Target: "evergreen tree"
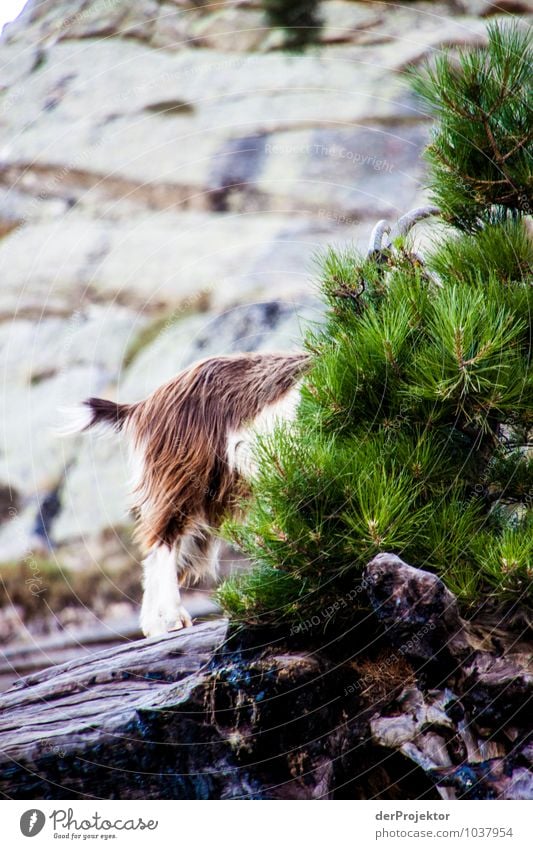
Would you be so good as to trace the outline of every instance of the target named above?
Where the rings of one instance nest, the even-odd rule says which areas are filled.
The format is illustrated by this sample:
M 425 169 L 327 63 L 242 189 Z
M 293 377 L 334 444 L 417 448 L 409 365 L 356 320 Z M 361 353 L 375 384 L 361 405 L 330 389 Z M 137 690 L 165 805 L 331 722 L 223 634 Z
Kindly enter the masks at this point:
M 435 108 L 438 121 L 430 151 L 432 192 L 456 227 L 438 242 L 422 263 L 403 238 L 395 238 L 387 251 L 373 251 L 365 258 L 351 250 L 327 252 L 321 267 L 321 288 L 329 308 L 326 324 L 308 332 L 306 344 L 313 362 L 304 384 L 296 424 L 284 426 L 258 443 L 259 468 L 243 521 L 227 523 L 228 534 L 256 563 L 252 572 L 226 581 L 218 596 L 231 616 L 250 622 L 348 621 L 366 596 L 359 591 L 363 567 L 378 551 L 394 552 L 415 566 L 437 572 L 469 611 L 488 604 L 504 609 L 533 607 L 533 457 L 530 438 L 533 427 L 532 317 L 533 313 L 533 249 L 524 218 L 531 200 L 531 133 L 527 123 L 529 104 L 524 68 L 531 65 L 531 45 L 526 36 L 513 27 L 490 27 L 488 47 L 440 59 L 435 68 L 418 71 L 415 86 Z
M 431 187 L 434 199 L 446 217 L 463 228 L 473 230 L 485 221 L 495 221 L 532 212 L 531 201 L 533 186 L 531 163 L 533 89 L 531 85 L 532 63 L 530 35 L 516 26 L 505 28 L 495 26 L 488 29 L 488 48 L 472 49 L 455 62 L 445 55 L 437 58 L 433 68 L 427 68 L 425 74 L 413 73 L 413 86 L 439 121 L 426 154 L 431 167 Z

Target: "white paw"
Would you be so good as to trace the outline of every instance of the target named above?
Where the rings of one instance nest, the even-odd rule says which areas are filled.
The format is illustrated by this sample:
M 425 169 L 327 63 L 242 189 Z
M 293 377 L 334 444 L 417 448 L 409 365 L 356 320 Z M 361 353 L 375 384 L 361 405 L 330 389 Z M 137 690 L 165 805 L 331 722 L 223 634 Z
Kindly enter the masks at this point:
M 152 637 L 164 635 L 170 631 L 177 630 L 192 626 L 192 620 L 187 610 L 180 604 L 171 608 L 163 609 L 161 608 L 145 610 L 144 605 L 141 614 L 141 628 L 145 637 Z
M 169 630 L 179 630 L 185 628 L 192 627 L 192 620 L 186 608 L 181 605 L 179 607 L 178 614 L 175 618 L 174 623 Z

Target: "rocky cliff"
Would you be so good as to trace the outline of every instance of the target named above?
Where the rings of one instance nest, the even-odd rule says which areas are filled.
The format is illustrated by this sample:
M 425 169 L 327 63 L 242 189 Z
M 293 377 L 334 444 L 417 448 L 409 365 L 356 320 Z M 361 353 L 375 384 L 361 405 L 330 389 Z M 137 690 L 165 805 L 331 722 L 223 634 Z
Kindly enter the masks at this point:
M 300 54 L 282 50 L 282 33 L 266 26 L 260 2 L 237 0 L 206 4 L 200 0 L 30 0 L 19 20 L 5 28 L 0 41 L 0 347 L 3 365 L 0 473 L 0 560 L 27 559 L 50 539 L 60 558 L 77 567 L 108 557 L 127 559 L 133 555 L 127 531 L 125 447 L 112 440 L 59 440 L 52 434 L 61 407 L 95 393 L 130 401 L 143 396 L 189 361 L 212 353 L 298 346 L 303 326 L 321 317 L 312 282 L 312 256 L 329 243 L 366 243 L 372 224 L 380 217 L 394 218 L 423 199 L 424 169 L 420 155 L 429 133 L 427 116 L 402 81 L 402 70 L 447 46 L 476 42 L 483 37 L 487 15 L 526 10 L 526 2 L 503 0 L 495 7 L 483 0 L 384 3 L 329 0 L 323 3 L 324 26 L 316 44 Z

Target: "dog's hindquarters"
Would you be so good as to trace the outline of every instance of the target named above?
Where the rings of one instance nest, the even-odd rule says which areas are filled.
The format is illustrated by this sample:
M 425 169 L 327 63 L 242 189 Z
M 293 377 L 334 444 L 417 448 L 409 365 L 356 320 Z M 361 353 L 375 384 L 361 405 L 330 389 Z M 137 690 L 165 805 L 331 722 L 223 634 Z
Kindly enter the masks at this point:
M 304 354 L 249 354 L 211 358 L 186 369 L 143 401 L 133 405 L 121 405 L 99 399 L 91 399 L 85 404 L 87 414 L 84 429 L 103 423 L 125 432 L 131 441 L 135 483 L 136 512 L 138 516 L 137 538 L 149 553 L 143 561 L 144 591 L 141 619 L 144 633 L 151 636 L 190 624 L 190 617 L 181 604 L 179 584 L 192 578 L 199 579 L 214 568 L 216 544 L 213 537 L 225 515 L 235 508 L 244 480 L 254 472 L 253 441 L 255 432 L 269 432 L 279 419 L 293 419 L 299 397 L 296 385 L 306 368 L 309 357 Z
M 216 357 L 200 362 L 157 390 L 136 408 L 128 422 L 128 430 L 132 436 L 136 456 L 143 459 L 138 472 L 137 499 L 140 515 L 138 537 L 146 548 L 162 543 L 171 545 L 194 524 L 217 529 L 226 512 L 231 509 L 239 492 L 239 483 L 248 476 L 250 469 L 250 448 L 254 430 L 270 431 L 278 418 L 293 418 L 299 395 L 294 389 L 307 363 L 307 356 L 300 354 L 249 354 L 237 356 Z

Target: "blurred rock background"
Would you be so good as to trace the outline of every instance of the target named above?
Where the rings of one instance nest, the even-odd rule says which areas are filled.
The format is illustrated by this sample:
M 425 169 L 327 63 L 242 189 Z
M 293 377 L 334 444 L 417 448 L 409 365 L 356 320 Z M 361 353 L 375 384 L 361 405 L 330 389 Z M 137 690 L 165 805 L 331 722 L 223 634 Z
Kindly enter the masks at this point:
M 305 52 L 284 50 L 284 32 L 268 27 L 260 0 L 39 0 L 30 0 L 21 16 L 4 29 L 0 41 L 0 346 L 2 366 L 0 472 L 1 639 L 14 640 L 72 628 L 102 628 L 112 636 L 131 632 L 132 613 L 140 595 L 138 553 L 130 540 L 125 445 L 113 437 L 59 440 L 52 431 L 61 422 L 57 409 L 94 394 L 130 401 L 142 397 L 191 361 L 218 352 L 297 348 L 304 327 L 322 316 L 313 285 L 313 257 L 330 243 L 365 245 L 372 226 L 381 217 L 392 219 L 424 200 L 424 166 L 420 156 L 431 126 L 401 76 L 405 67 L 436 55 L 441 48 L 475 43 L 483 39 L 487 17 L 532 12 L 529 0 L 422 2 L 361 2 L 326 0 L 320 5 L 324 25 Z

